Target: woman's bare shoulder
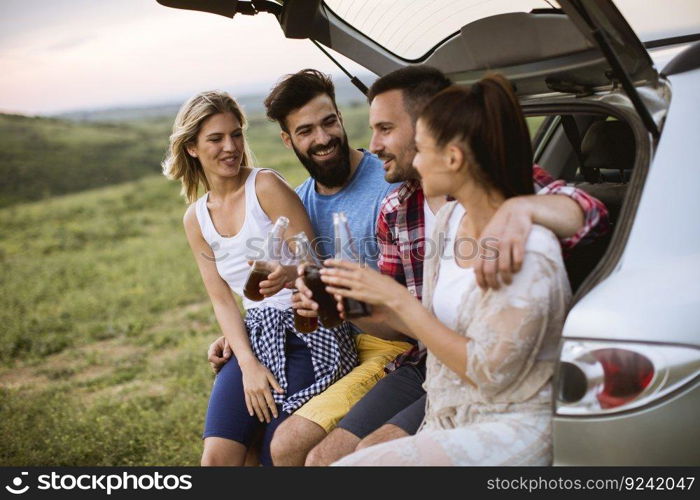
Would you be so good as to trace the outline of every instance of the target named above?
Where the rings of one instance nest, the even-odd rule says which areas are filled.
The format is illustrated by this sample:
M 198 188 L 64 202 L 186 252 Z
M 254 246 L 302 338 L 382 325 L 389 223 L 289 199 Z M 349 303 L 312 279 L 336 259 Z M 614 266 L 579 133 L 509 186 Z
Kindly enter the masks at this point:
M 189 239 L 193 237 L 197 237 L 202 238 L 202 234 L 196 212 L 196 203 L 191 203 L 187 208 L 183 216 L 183 223 L 185 232 Z
M 264 169 L 259 171 L 255 180 L 257 192 L 268 193 L 272 193 L 289 190 L 291 188 L 287 182 L 281 174 L 275 170 L 269 169 Z
M 183 223 L 186 227 L 196 222 L 196 203 L 192 203 L 188 205 L 188 206 L 183 216 Z

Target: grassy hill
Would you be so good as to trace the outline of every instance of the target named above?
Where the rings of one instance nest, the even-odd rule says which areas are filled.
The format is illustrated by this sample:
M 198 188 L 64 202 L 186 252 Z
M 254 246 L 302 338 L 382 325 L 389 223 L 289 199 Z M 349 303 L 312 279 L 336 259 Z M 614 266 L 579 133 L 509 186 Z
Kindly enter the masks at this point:
M 0 464 L 8 466 L 53 465 L 196 465 L 199 461 L 203 421 L 212 379 L 205 353 L 210 342 L 219 335 L 219 329 L 183 233 L 181 218 L 186 206 L 178 193 L 179 185 L 158 174 L 172 119 L 165 117 L 110 123 L 78 123 L 67 120 L 1 115 L 0 124 L 0 325 Z M 260 165 L 278 169 L 294 186 L 307 177 L 293 154 L 282 146 L 277 125 L 256 114 L 250 117 L 249 139 Z M 366 148 L 369 138 L 366 105 L 342 108 L 351 145 Z
M 50 118 L 37 118 L 14 115 L 0 115 L 0 177 L 4 180 L 0 186 L 0 206 L 5 206 L 137 179 L 159 171 L 159 161 L 167 144 L 168 125 L 162 121 L 156 122 L 143 122 L 138 125 L 105 123 L 85 124 Z
M 111 124 L 75 123 L 63 120 L 0 115 L 0 172 L 2 176 L 0 219 L 0 432 L 0 465 L 195 465 L 200 462 L 202 425 L 213 376 L 206 361 L 206 347 L 220 332 L 183 233 L 181 218 L 186 208 L 177 184 L 157 174 L 172 121 L 164 118 Z M 260 165 L 278 168 L 293 186 L 307 177 L 293 154 L 281 145 L 278 128 L 259 115 L 251 117 L 250 140 Z M 352 144 L 365 147 L 368 139 L 366 107 L 344 109 Z M 61 196 L 55 194 L 79 190 L 85 191 Z M 41 196 L 49 199 L 28 202 Z
M 135 180 L 161 171 L 160 163 L 164 156 L 175 112 L 171 116 L 152 117 L 114 122 L 79 122 L 63 119 L 0 114 L 0 207 Z M 295 156 L 281 145 L 278 126 L 270 122 L 259 112 L 250 116 L 249 139 L 260 165 L 287 170 L 297 164 Z M 366 147 L 369 139 L 366 105 L 357 105 L 345 109 L 348 132 L 356 147 Z
M 0 325 L 0 445 L 0 465 L 197 465 L 201 451 L 200 435 L 213 376 L 206 361 L 206 349 L 220 331 L 183 233 L 181 218 L 185 208 L 177 184 L 152 175 L 123 185 L 0 209 Z M 305 175 L 300 169 L 292 177 L 300 181 Z
M 42 465 L 193 464 L 197 462 L 199 429 L 211 377 L 205 362 L 204 349 L 217 330 L 201 281 L 183 235 L 181 219 L 184 208 L 177 186 L 164 178 L 152 176 L 130 183 L 0 210 L 0 262 L 2 266 L 0 357 L 0 435 L 12 437 L 0 441 L 0 463 L 7 465 Z

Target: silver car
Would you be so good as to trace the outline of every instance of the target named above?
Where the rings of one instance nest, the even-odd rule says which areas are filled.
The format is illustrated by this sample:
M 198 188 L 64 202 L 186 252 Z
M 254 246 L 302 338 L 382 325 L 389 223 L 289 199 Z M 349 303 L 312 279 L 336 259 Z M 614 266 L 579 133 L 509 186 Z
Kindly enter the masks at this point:
M 427 64 L 441 69 L 457 83 L 470 84 L 489 71 L 501 72 L 513 82 L 532 128 L 536 161 L 557 178 L 588 191 L 608 205 L 612 227 L 608 236 L 581 247 L 568 260 L 568 272 L 575 294 L 564 329 L 555 384 L 554 465 L 700 465 L 700 227 L 693 217 L 700 212 L 700 177 L 697 173 L 700 133 L 700 2 L 689 0 L 658 2 L 618 2 L 638 25 L 647 25 L 640 39 L 611 0 L 509 1 L 490 0 L 390 1 L 305 0 L 237 2 L 158 0 L 161 4 L 226 15 L 270 13 L 276 16 L 287 38 L 308 38 L 346 56 L 379 76 L 409 64 Z

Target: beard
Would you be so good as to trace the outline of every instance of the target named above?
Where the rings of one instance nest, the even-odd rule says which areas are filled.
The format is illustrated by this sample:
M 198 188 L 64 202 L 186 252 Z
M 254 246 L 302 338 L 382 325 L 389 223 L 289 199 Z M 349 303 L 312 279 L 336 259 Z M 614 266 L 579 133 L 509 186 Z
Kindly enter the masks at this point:
M 418 172 L 412 165 L 400 167 L 396 164 L 395 168 L 390 171 L 385 172 L 385 181 L 389 183 L 393 183 L 404 182 L 411 180 L 420 180 L 420 176 Z
M 326 144 L 312 147 L 307 152 L 308 154 L 303 153 L 292 143 L 293 150 L 300 161 L 314 180 L 323 186 L 331 188 L 336 187 L 342 187 L 347 181 L 350 175 L 350 155 L 349 146 L 346 133 L 344 133 L 342 139 L 334 137 Z M 325 149 L 330 146 L 338 146 L 339 151 L 337 156 L 331 160 L 319 162 L 313 159 L 312 155 L 319 150 Z
M 387 154 L 379 154 L 378 157 L 381 161 L 394 160 L 394 164 L 392 170 L 386 171 L 384 177 L 386 182 L 391 183 L 403 182 L 411 180 L 420 180 L 420 176 L 418 172 L 412 164 L 412 159 L 410 163 L 406 161 L 404 157 L 398 159 L 395 155 Z

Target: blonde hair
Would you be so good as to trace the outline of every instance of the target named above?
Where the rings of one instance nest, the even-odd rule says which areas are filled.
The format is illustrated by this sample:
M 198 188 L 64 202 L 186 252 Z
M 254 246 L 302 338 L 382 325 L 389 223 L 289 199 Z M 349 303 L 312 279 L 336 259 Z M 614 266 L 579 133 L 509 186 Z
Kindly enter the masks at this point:
M 168 179 L 181 181 L 182 185 L 181 193 L 189 204 L 197 200 L 200 183 L 204 188 L 208 192 L 210 188 L 199 159 L 191 156 L 187 151 L 187 147 L 195 143 L 204 121 L 215 114 L 230 112 L 238 119 L 244 131 L 247 127 L 247 120 L 242 110 L 238 104 L 228 93 L 217 90 L 200 92 L 188 100 L 180 109 L 174 121 L 172 132 L 169 138 L 169 147 L 162 165 L 163 173 Z M 241 161 L 241 166 L 250 166 L 255 159 L 244 135 L 244 150 Z

